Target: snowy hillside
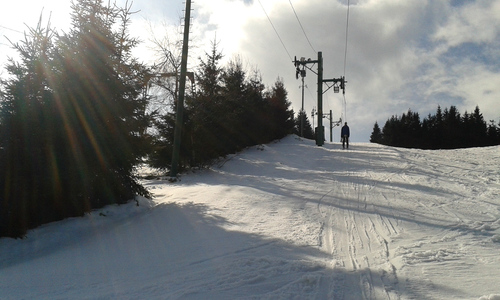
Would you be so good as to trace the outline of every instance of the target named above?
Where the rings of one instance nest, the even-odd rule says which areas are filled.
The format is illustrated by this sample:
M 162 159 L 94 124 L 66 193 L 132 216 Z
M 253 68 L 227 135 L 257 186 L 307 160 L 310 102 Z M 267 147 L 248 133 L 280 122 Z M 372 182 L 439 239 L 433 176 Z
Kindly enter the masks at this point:
M 353 144 L 350 150 L 342 150 L 340 144 L 327 144 L 319 148 L 311 141 L 290 136 L 280 142 L 248 149 L 209 169 L 183 175 L 181 182 L 173 183 L 159 179 L 145 181 L 145 185 L 155 194 L 155 200 L 140 199 L 140 205 L 111 206 L 82 218 L 76 218 L 46 225 L 30 232 L 25 240 L 0 239 L 0 299 L 365 299 L 500 299 L 500 148 L 430 151 L 393 148 L 371 144 Z

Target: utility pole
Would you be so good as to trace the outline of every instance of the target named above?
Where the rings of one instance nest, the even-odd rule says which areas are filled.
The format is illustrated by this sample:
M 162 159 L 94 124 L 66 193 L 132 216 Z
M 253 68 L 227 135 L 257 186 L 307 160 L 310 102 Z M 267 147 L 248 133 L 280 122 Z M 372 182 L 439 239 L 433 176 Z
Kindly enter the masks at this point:
M 333 142 L 333 121 L 332 110 L 330 110 L 330 118 L 329 116 L 330 124 L 330 142 Z
M 184 29 L 184 35 L 182 52 L 181 69 L 179 89 L 179 95 L 177 103 L 176 121 L 175 124 L 174 141 L 172 159 L 170 175 L 173 180 L 177 176 L 180 152 L 180 148 L 182 136 L 183 115 L 184 101 L 186 81 L 187 67 L 188 50 L 189 34 L 190 26 L 191 0 L 186 0 L 185 20 Z
M 317 94 L 318 94 L 317 98 L 318 114 L 318 125 L 316 133 L 316 145 L 321 147 L 324 143 L 324 127 L 322 122 L 323 116 L 323 103 L 322 99 L 323 93 L 323 62 L 322 51 L 318 52 L 318 89 Z
M 311 113 L 311 115 L 313 122 L 313 129 L 315 125 L 314 121 L 314 117 L 316 114 L 316 110 L 314 106 Z
M 322 120 L 324 116 L 323 115 L 323 83 L 333 82 L 333 86 L 329 86 L 329 87 L 325 92 L 333 87 L 335 92 L 338 94 L 340 87 L 345 95 L 345 84 L 346 82 L 343 76 L 339 78 L 329 79 L 323 80 L 323 58 L 321 50 L 318 54 L 318 59 L 314 60 L 308 59 L 309 60 L 302 59 L 298 62 L 295 56 L 294 65 L 299 72 L 299 66 L 301 65 L 305 67 L 309 63 L 318 64 L 317 76 L 318 76 L 317 82 L 318 86 L 317 95 L 317 111 L 318 125 L 315 129 L 316 145 L 321 147 L 324 143 L 324 128 Z
M 322 121 L 321 123 L 322 115 L 322 84 L 319 83 L 322 82 L 322 53 L 318 51 L 318 60 L 314 60 L 308 59 L 309 60 L 302 59 L 298 61 L 295 56 L 294 64 L 298 72 L 303 71 L 299 69 L 300 64 L 305 67 L 308 64 L 314 64 L 318 63 L 318 107 L 317 113 L 318 115 L 318 127 L 315 128 L 316 144 L 322 147 L 324 138 L 318 138 L 323 134 L 324 136 L 324 128 L 322 128 Z
M 302 75 L 301 73 L 302 79 L 302 103 L 300 121 L 300 136 L 302 137 L 304 136 L 303 132 L 304 126 L 304 119 L 306 116 L 304 108 L 304 83 L 305 71 L 304 69 Z
M 329 116 L 325 116 L 329 119 L 330 123 L 330 142 L 333 142 L 333 128 L 342 124 L 342 118 L 341 118 L 337 121 L 333 121 L 333 117 L 332 110 L 330 110 Z
M 301 70 L 297 64 L 296 66 L 296 76 L 297 80 L 300 74 L 302 81 L 302 100 L 301 113 L 299 114 L 300 120 L 300 136 L 303 137 L 304 119 L 306 117 L 304 109 L 304 79 L 306 76 L 305 65 L 302 65 L 302 69 Z M 301 62 L 305 61 L 305 57 L 301 57 Z

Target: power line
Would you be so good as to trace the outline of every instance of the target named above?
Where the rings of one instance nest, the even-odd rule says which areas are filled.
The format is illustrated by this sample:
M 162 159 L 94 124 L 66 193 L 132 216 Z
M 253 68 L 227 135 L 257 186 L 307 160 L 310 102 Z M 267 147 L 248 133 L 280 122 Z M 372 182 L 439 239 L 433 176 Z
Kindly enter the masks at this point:
M 282 45 L 289 57 L 292 62 L 293 60 L 293 59 L 287 49 L 284 43 L 275 27 L 266 11 L 265 10 L 260 0 L 258 0 L 259 3 L 261 7 L 269 21 L 273 28 L 280 41 Z
M 344 63 L 344 77 L 345 79 L 346 71 L 347 54 L 348 44 L 348 38 L 349 24 L 350 4 L 350 0 L 348 0 L 347 10 L 346 25 L 345 44 Z M 344 120 L 347 120 L 347 106 L 345 94 L 344 92 L 343 96 L 344 116 Z
M 18 30 L 13 29 L 2 25 L 0 25 L 0 27 L 14 32 L 21 33 L 21 34 L 24 33 Z
M 347 15 L 346 28 L 346 32 L 345 37 L 346 35 L 345 42 L 345 47 L 344 64 L 344 76 L 345 78 L 346 70 L 346 66 L 348 42 L 348 38 L 349 20 L 350 4 L 350 0 L 348 0 Z
M 312 45 L 307 35 L 301 22 L 291 1 L 292 0 L 289 0 L 289 2 L 295 15 L 298 22 L 304 34 L 304 35 L 310 46 L 314 52 L 315 53 L 317 52 Z

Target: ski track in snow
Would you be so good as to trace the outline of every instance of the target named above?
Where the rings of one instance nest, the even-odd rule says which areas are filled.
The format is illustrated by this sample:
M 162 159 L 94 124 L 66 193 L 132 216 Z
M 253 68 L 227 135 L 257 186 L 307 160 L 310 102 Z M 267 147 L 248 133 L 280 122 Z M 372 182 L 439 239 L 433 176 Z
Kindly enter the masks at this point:
M 61 299 L 74 298 L 97 299 L 393 299 L 500 299 L 500 256 L 500 147 L 429 151 L 393 148 L 372 144 L 353 144 L 349 150 L 342 150 L 340 144 L 327 144 L 318 148 L 313 142 L 289 136 L 282 141 L 250 148 L 236 155 L 229 156 L 211 168 L 183 175 L 180 182 L 170 183 L 163 177 L 143 181 L 155 196 L 154 200 L 140 199 L 140 205 L 111 206 L 85 216 L 45 225 L 32 231 L 22 240 L 0 239 L 0 299 Z

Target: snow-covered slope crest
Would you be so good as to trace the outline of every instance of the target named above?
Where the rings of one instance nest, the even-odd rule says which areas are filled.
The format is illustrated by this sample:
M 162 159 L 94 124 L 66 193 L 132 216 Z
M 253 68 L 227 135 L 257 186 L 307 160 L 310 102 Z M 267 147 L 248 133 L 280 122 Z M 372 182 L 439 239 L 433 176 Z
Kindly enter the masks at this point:
M 500 147 L 439 151 L 428 151 L 392 148 L 373 144 L 353 144 L 349 150 L 342 150 L 340 144 L 326 144 L 319 148 L 311 141 L 290 136 L 278 142 L 249 148 L 208 169 L 185 175 L 176 184 L 160 179 L 143 181 L 156 197 L 152 200 L 139 199 L 139 205 L 110 206 L 85 216 L 46 225 L 32 231 L 22 240 L 0 239 L 0 299 L 280 299 L 500 299 L 500 256 Z

